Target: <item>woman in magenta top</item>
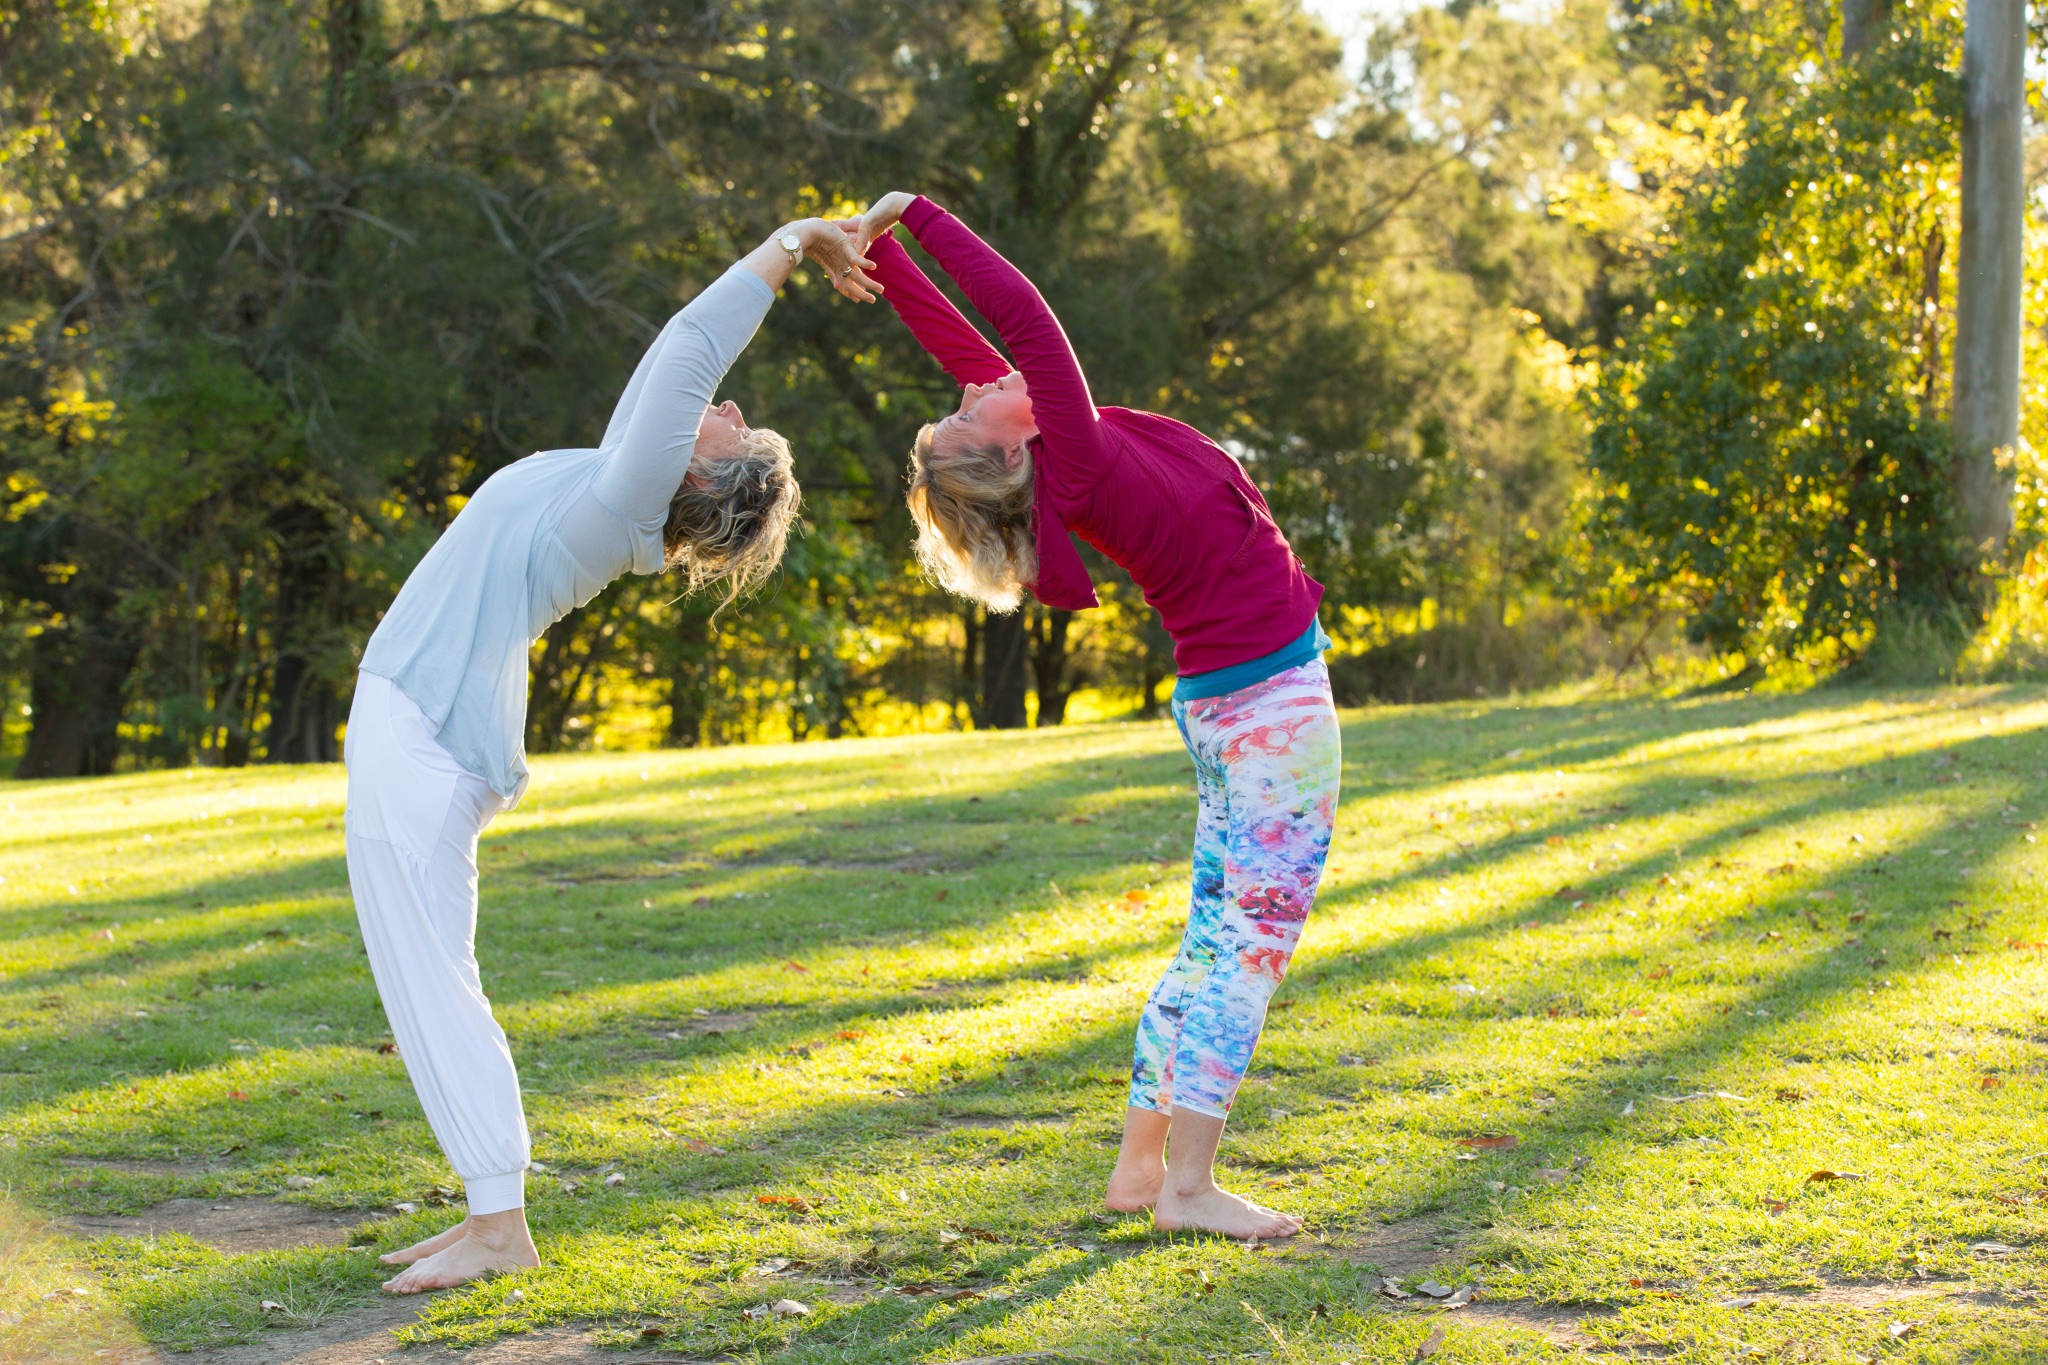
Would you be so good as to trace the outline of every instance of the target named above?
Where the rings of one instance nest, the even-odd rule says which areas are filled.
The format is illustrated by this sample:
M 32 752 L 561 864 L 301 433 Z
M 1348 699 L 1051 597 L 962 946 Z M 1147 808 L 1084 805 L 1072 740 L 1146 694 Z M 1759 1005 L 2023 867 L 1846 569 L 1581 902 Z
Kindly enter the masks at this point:
M 1201 432 L 1163 415 L 1097 405 L 1059 322 L 1028 279 L 958 220 L 924 198 L 897 193 L 880 200 L 861 221 L 858 253 L 874 261 L 868 273 L 917 338 L 965 390 L 959 410 L 920 432 L 913 449 L 909 496 L 921 560 L 942 584 L 1002 612 L 1017 608 L 1026 590 L 1050 608 L 1085 609 L 1098 602 L 1069 530 L 1127 569 L 1173 639 L 1178 673 L 1172 710 L 1196 766 L 1199 799 L 1189 924 L 1180 949 L 1139 1019 L 1125 1140 L 1106 1195 L 1112 1209 L 1152 1208 L 1158 1225 L 1269 1239 L 1298 1232 L 1301 1222 L 1218 1189 L 1212 1168 L 1223 1125 L 1311 906 L 1328 851 L 1338 791 L 1341 749 L 1316 612 L 1321 596 L 1238 462 Z M 945 298 L 888 232 L 899 219 L 994 327 L 1016 361 L 1014 368 Z

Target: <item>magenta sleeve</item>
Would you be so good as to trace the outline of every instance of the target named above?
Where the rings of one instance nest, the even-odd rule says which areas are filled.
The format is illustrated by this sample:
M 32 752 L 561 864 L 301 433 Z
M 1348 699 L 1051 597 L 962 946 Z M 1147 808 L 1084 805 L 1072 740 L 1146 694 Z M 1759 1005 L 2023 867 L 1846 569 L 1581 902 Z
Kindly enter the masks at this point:
M 1030 281 L 1008 261 L 952 215 L 920 195 L 904 213 L 901 222 L 960 287 L 971 303 L 995 328 L 1027 382 L 1042 446 L 1084 481 L 1103 468 L 1099 419 L 1080 365 L 1056 317 Z
M 867 255 L 876 264 L 869 276 L 885 287 L 883 296 L 919 342 L 960 385 L 995 382 L 1009 373 L 1012 367 L 921 270 L 892 234 L 884 234 L 870 244 Z

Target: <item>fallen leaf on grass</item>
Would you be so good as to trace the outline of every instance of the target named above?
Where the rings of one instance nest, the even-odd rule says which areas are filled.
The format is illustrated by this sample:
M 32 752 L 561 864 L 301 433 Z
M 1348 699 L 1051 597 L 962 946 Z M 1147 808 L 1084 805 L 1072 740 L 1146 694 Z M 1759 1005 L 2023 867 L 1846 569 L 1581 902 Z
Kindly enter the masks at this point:
M 2020 1249 L 2009 1245 L 1993 1241 L 1987 1241 L 1972 1244 L 1971 1251 L 1976 1254 L 1990 1256 L 2001 1256 L 2015 1253 Z
M 1667 964 L 1660 964 L 1647 973 L 1647 980 L 1659 980 L 1667 978 L 1672 975 L 1672 968 Z
M 1789 1205 L 1789 1200 L 1765 1200 L 1765 1206 L 1768 1212 L 1773 1216 L 1781 1215 Z
M 1791 1087 L 1780 1087 L 1775 1092 L 1775 1097 L 1778 1101 L 1786 1103 L 1795 1103 L 1804 1101 L 1807 1097 L 1802 1091 Z
M 397 1202 L 392 1206 L 393 1210 L 401 1214 L 410 1214 L 417 1211 L 419 1205 L 410 1201 Z
M 1573 1172 L 1564 1168 L 1546 1168 L 1540 1167 L 1533 1170 L 1533 1175 L 1540 1181 L 1547 1184 L 1561 1184 L 1570 1183 L 1574 1178 Z
M 1717 1301 L 1717 1306 L 1727 1308 L 1740 1310 L 1751 1308 L 1760 1301 L 1756 1296 L 1741 1296 Z
M 777 1300 L 770 1304 L 761 1304 L 744 1310 L 744 1315 L 750 1318 L 759 1320 L 775 1317 L 795 1317 L 808 1316 L 811 1310 L 804 1304 L 798 1301 L 786 1298 Z
M 763 1206 L 786 1207 L 791 1208 L 803 1213 L 813 1212 L 817 1206 L 829 1201 L 829 1197 L 824 1196 L 810 1197 L 787 1195 L 759 1195 L 756 1203 Z
M 1486 1134 L 1465 1137 L 1456 1140 L 1458 1145 L 1466 1148 L 1482 1150 L 1501 1150 L 1512 1149 L 1518 1145 L 1519 1139 L 1516 1135 L 1500 1135 Z
M 652 1325 L 641 1328 L 640 1337 L 647 1340 L 658 1340 L 666 1336 L 666 1329 Z
M 782 1257 L 771 1257 L 758 1264 L 755 1268 L 758 1273 L 765 1275 L 772 1275 L 788 1269 L 793 1263 L 790 1258 Z
M 1392 1299 L 1399 1300 L 1413 1297 L 1411 1292 L 1402 1288 L 1399 1279 L 1393 1276 L 1383 1276 L 1381 1282 L 1380 1293 Z
M 785 970 L 801 973 L 807 973 L 810 969 L 805 965 L 793 960 L 785 962 L 784 966 Z
M 1839 1172 L 1823 1169 L 1812 1172 L 1806 1179 L 1805 1183 L 1829 1183 L 1837 1181 L 1859 1181 L 1868 1178 L 1861 1173 Z
M 1891 1340 L 1901 1340 L 1914 1333 L 1920 1324 L 1916 1322 L 1893 1321 L 1888 1326 L 1887 1333 Z
M 286 1311 L 285 1305 L 275 1301 L 265 1299 L 260 1301 L 260 1312 L 281 1312 Z
M 685 1137 L 680 1140 L 683 1145 L 693 1151 L 703 1154 L 722 1155 L 726 1154 L 726 1150 L 711 1143 L 697 1139 Z
M 286 1178 L 285 1185 L 286 1189 L 303 1189 L 310 1188 L 320 1183 L 323 1177 L 300 1175 L 293 1175 Z
M 2004 1087 L 2005 1082 L 2002 1078 L 1995 1076 L 1983 1076 L 1978 1082 L 1980 1090 L 1990 1090 Z
M 857 1041 L 863 1039 L 867 1036 L 865 1031 L 854 1029 L 843 1029 L 836 1032 L 836 1038 L 842 1041 Z
M 605 1177 L 603 1184 L 606 1188 L 617 1188 L 625 1184 L 627 1178 L 623 1173 L 613 1172 Z
M 1444 1285 L 1431 1279 L 1423 1282 L 1416 1287 L 1419 1292 L 1434 1299 L 1446 1299 L 1453 1295 L 1455 1291 L 1452 1286 Z
M 1416 1363 L 1434 1356 L 1443 1343 L 1447 1332 L 1442 1326 L 1438 1326 L 1419 1344 L 1412 1359 Z
M 1216 1288 L 1216 1284 L 1206 1269 L 1190 1267 L 1182 1267 L 1178 1273 L 1199 1280 L 1200 1293 L 1212 1294 Z
M 1442 1300 L 1442 1305 L 1446 1310 L 1455 1311 L 1468 1305 L 1478 1295 L 1479 1287 L 1475 1285 L 1460 1286 L 1449 1298 Z

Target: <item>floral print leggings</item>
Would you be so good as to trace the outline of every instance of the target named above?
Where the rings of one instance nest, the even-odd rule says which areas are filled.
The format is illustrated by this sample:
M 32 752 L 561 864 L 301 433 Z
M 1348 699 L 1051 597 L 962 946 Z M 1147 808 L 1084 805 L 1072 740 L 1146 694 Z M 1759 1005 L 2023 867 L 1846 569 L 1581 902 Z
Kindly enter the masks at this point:
M 1232 1104 L 1260 1035 L 1269 999 L 1283 978 L 1317 891 L 1331 841 L 1340 777 L 1340 738 L 1326 666 L 1318 659 L 1224 696 L 1173 703 L 1174 716 L 1196 767 L 1199 803 L 1194 848 L 1190 917 L 1181 949 L 1145 1005 L 1137 1032 L 1130 1098 L 1131 1106 L 1171 1113 L 1176 1107 L 1223 1118 Z

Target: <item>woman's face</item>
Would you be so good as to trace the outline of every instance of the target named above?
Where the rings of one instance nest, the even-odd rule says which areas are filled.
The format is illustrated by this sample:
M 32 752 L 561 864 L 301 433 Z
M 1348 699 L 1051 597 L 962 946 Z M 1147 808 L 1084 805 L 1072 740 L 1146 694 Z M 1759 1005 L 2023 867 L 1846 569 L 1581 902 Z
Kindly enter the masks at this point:
M 939 453 L 999 446 L 1009 452 L 1009 463 L 1014 466 L 1021 458 L 1021 448 L 1025 440 L 1038 434 L 1024 376 L 1014 370 L 993 383 L 966 386 L 959 409 L 939 422 L 933 436 L 932 450 Z
M 714 460 L 730 459 L 742 453 L 742 440 L 750 430 L 738 405 L 729 399 L 707 409 L 700 423 L 695 451 L 697 456 Z

